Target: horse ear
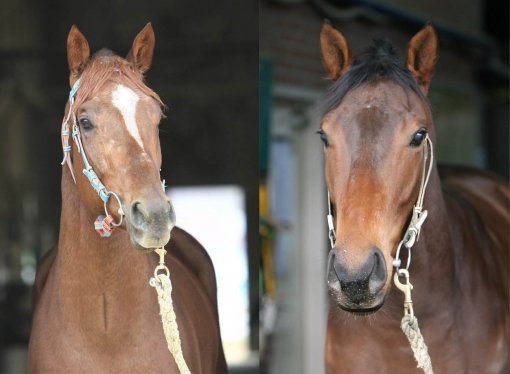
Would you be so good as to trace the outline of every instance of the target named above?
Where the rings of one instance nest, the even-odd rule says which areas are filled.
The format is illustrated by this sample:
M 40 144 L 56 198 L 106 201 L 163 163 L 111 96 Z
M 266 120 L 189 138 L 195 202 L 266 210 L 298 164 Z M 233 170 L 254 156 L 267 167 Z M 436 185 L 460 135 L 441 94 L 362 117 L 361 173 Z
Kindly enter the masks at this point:
M 347 42 L 343 35 L 329 24 L 330 23 L 324 22 L 320 35 L 320 42 L 323 65 L 330 79 L 336 80 L 347 71 L 351 63 L 351 56 Z
M 72 25 L 67 40 L 67 54 L 68 64 L 71 75 L 70 79 L 72 84 L 79 77 L 83 70 L 89 58 L 90 54 L 89 44 L 84 36 L 75 25 Z
M 131 49 L 126 58 L 130 62 L 142 73 L 145 73 L 150 67 L 152 60 L 155 42 L 155 37 L 153 29 L 151 23 L 148 23 L 139 33 L 135 38 Z
M 428 24 L 413 37 L 410 41 L 407 50 L 407 54 L 406 63 L 407 67 L 419 84 L 424 94 L 428 93 L 428 88 L 430 83 L 437 59 L 437 39 L 436 34 L 432 25 Z

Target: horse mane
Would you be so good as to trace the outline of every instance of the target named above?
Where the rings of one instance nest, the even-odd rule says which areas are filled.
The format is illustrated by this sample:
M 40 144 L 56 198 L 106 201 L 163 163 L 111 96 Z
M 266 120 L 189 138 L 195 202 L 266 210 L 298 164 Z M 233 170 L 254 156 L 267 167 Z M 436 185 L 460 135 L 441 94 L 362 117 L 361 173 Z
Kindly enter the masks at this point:
M 157 101 L 160 105 L 161 109 L 165 109 L 165 105 L 157 94 L 145 84 L 143 74 L 136 69 L 131 63 L 107 49 L 101 49 L 93 55 L 91 59 L 86 65 L 81 75 L 80 87 L 76 94 L 75 103 L 75 107 L 77 107 L 86 101 L 97 95 L 107 81 L 113 80 L 128 87 L 139 91 Z
M 428 104 L 428 101 L 422 92 L 418 83 L 407 68 L 405 64 L 399 57 L 396 48 L 386 39 L 374 39 L 373 44 L 364 52 L 355 58 L 347 72 L 332 84 L 327 93 L 324 99 L 324 113 L 328 113 L 339 105 L 345 95 L 352 89 L 366 83 L 387 79 L 401 86 L 414 92 Z

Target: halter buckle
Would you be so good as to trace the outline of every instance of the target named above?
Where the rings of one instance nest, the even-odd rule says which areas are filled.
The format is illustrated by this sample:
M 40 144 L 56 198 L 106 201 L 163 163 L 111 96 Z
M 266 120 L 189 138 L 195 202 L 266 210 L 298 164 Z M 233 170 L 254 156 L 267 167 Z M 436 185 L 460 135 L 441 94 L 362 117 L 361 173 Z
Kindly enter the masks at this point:
M 409 225 L 404 236 L 404 245 L 410 249 L 419 239 L 421 228 L 424 223 L 426 219 L 428 214 L 427 210 L 422 211 L 422 208 L 415 205 L 413 209 L 413 214 Z

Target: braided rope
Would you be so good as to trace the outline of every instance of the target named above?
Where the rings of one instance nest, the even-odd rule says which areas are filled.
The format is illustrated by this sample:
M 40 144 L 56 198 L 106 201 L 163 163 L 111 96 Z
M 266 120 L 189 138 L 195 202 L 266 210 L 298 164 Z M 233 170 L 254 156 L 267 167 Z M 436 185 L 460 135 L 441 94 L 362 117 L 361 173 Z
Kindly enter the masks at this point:
M 159 274 L 151 278 L 149 284 L 156 289 L 158 296 L 158 300 L 164 333 L 167 343 L 168 348 L 175 360 L 181 374 L 189 374 L 191 373 L 185 361 L 182 350 L 180 337 L 171 295 L 172 289 L 170 278 L 167 274 Z
M 426 344 L 419 328 L 417 319 L 414 315 L 410 314 L 405 314 L 401 321 L 401 328 L 408 340 L 412 349 L 415 359 L 417 363 L 417 367 L 422 369 L 425 374 L 433 374 L 432 364 L 431 361 Z
M 395 285 L 404 295 L 404 316 L 401 321 L 401 328 L 409 342 L 415 358 L 417 362 L 417 367 L 422 369 L 427 374 L 433 374 L 431 361 L 425 341 L 420 331 L 417 319 L 414 314 L 411 292 L 414 286 L 410 283 L 410 278 L 408 270 L 404 269 L 400 269 L 395 271 L 393 280 Z M 404 284 L 400 281 L 399 276 L 404 276 L 406 280 Z

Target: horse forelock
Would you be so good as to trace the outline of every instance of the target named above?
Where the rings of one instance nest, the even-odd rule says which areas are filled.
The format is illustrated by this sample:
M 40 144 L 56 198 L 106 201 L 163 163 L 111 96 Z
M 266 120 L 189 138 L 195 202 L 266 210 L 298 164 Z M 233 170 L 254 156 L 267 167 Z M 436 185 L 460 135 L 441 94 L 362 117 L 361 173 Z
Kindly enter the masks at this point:
M 419 97 L 428 105 L 428 101 L 421 90 L 418 83 L 406 66 L 403 60 L 399 58 L 397 49 L 386 39 L 375 39 L 370 47 L 364 52 L 355 58 L 347 72 L 331 85 L 323 101 L 323 113 L 326 114 L 337 107 L 348 92 L 362 84 L 385 80 L 392 81 L 405 89 L 413 92 Z
M 76 94 L 75 103 L 75 107 L 78 107 L 86 101 L 98 95 L 107 81 L 114 81 L 124 86 L 140 92 L 145 95 L 152 98 L 159 104 L 162 111 L 165 106 L 158 94 L 145 84 L 143 74 L 136 69 L 130 62 L 116 55 L 111 51 L 107 49 L 100 49 L 87 64 L 80 78 L 80 87 Z

